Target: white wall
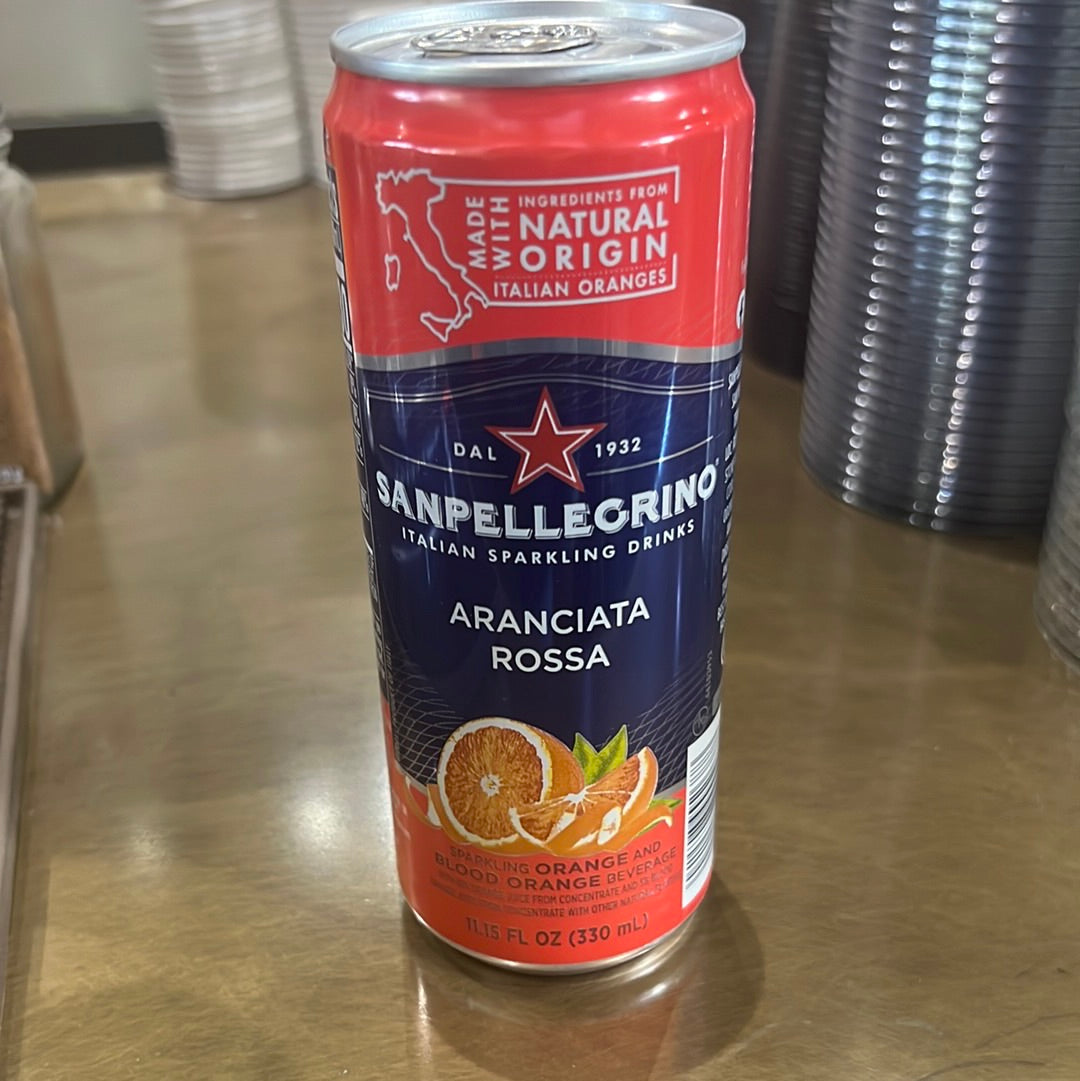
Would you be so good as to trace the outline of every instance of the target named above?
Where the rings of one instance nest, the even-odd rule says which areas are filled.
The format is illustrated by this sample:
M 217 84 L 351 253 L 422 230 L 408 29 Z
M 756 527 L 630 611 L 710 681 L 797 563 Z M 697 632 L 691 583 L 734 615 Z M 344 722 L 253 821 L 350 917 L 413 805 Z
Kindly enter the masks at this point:
M 149 65 L 145 58 L 138 0 L 0 0 L 0 100 L 12 119 L 81 115 L 113 115 L 153 109 L 154 98 Z

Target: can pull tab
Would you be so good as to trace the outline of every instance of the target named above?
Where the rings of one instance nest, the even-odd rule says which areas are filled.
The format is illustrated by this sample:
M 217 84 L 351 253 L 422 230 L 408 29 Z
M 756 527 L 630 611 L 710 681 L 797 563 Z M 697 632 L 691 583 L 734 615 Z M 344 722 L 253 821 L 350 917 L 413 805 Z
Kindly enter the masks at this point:
M 435 57 L 449 57 L 465 55 L 533 55 L 565 51 L 593 44 L 598 38 L 596 30 L 583 24 L 522 22 L 518 23 L 478 23 L 457 27 L 445 28 L 413 39 L 412 46 L 427 55 Z

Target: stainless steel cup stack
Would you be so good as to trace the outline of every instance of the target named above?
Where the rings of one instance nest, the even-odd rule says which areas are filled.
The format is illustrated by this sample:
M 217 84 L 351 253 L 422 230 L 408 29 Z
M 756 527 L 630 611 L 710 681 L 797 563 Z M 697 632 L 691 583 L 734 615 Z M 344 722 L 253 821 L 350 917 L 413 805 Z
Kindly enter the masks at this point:
M 172 178 L 179 192 L 198 198 L 222 198 L 261 194 L 286 189 L 302 182 L 305 170 L 301 128 L 278 0 L 141 0 L 146 34 L 169 151 Z
M 750 354 L 770 368 L 792 376 L 803 374 L 817 219 L 832 0 L 779 0 L 764 90 L 759 96 L 747 306 L 747 346 Z
M 361 0 L 285 0 L 283 7 L 295 62 L 298 87 L 305 121 L 307 139 L 306 144 L 307 169 L 310 177 L 324 185 L 326 169 L 322 141 L 322 108 L 334 78 L 334 66 L 330 56 L 328 43 L 331 34 L 341 26 L 365 14 Z
M 283 0 L 282 8 L 295 68 L 297 86 L 306 132 L 306 165 L 309 177 L 322 186 L 326 185 L 326 169 L 322 138 L 323 129 L 322 110 L 332 84 L 335 70 L 329 49 L 329 38 L 334 31 L 352 21 L 396 10 L 431 5 L 439 0 Z
M 821 195 L 801 438 L 803 459 L 812 475 L 846 502 L 933 529 L 1001 533 L 1038 529 L 1046 512 L 1064 419 L 1063 402 L 1071 365 L 1080 256 L 1080 4 L 1069 0 L 836 0 L 828 80 Z
M 1035 602 L 1037 620 L 1050 645 L 1080 672 L 1080 348 L 1077 349 L 1073 386 L 1067 409 L 1066 433 L 1059 458 L 1053 495 L 1044 535 Z
M 776 18 L 779 0 L 708 0 L 704 3 L 699 1 L 700 5 L 721 10 L 741 20 L 746 28 L 746 45 L 740 58 L 744 74 L 756 101 L 759 117 L 765 100 Z

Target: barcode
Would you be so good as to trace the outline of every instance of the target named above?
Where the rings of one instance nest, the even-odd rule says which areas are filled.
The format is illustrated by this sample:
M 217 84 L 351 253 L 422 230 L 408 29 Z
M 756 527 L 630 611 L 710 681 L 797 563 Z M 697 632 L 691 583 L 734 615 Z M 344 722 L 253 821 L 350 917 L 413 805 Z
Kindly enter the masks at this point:
M 687 748 L 687 776 L 683 874 L 682 885 L 682 906 L 686 907 L 695 899 L 708 880 L 712 868 L 714 849 L 714 827 L 720 718 L 719 711 L 704 733 Z

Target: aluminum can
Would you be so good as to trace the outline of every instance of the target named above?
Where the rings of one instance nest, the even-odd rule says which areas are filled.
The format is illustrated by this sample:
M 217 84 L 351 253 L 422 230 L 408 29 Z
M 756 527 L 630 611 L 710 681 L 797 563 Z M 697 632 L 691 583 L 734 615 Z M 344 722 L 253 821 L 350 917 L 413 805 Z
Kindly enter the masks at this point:
M 338 73 L 324 113 L 331 212 L 386 733 L 397 865 L 405 898 L 422 923 L 452 946 L 492 962 L 539 972 L 584 971 L 636 956 L 675 932 L 700 904 L 711 877 L 731 498 L 739 388 L 753 106 L 738 63 L 745 33 L 739 21 L 715 11 L 661 4 L 515 0 L 407 11 L 351 24 L 331 39 Z

